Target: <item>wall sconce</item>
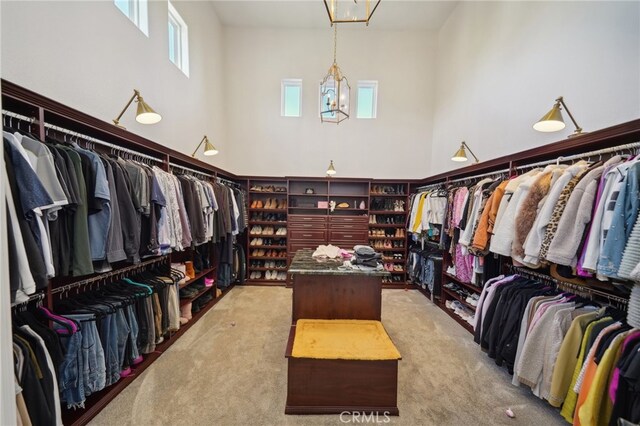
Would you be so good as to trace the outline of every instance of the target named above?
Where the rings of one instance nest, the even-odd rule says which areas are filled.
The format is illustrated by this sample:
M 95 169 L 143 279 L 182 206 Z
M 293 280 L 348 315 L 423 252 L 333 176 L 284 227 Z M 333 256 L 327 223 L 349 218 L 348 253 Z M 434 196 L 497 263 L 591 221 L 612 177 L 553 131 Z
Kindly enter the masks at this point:
M 464 162 L 468 160 L 466 153 L 467 149 L 475 159 L 475 163 L 479 163 L 479 160 L 468 146 L 463 140 L 460 147 L 455 153 L 452 157 L 451 160 L 457 162 Z
M 134 89 L 134 93 L 116 119 L 113 120 L 113 123 L 117 126 L 124 129 L 125 127 L 120 124 L 119 121 L 128 108 L 134 100 L 137 102 L 137 106 L 136 121 L 142 124 L 154 124 L 158 122 L 162 119 L 161 115 L 154 111 L 143 99 L 138 90 Z
M 197 146 L 192 155 L 192 157 L 195 157 L 197 152 L 200 147 L 204 142 L 204 155 L 207 156 L 213 156 L 217 154 L 219 152 L 211 142 L 207 138 L 206 134 Z
M 561 111 L 563 107 L 564 107 L 575 127 L 575 131 L 568 137 L 576 136 L 585 133 L 577 123 L 570 111 L 565 104 L 562 95 L 555 100 L 555 103 L 550 111 L 546 114 L 537 122 L 533 126 L 534 129 L 541 132 L 553 132 L 561 130 L 566 127 Z
M 326 174 L 330 177 L 336 174 L 336 171 L 334 167 L 333 161 L 331 159 L 330 164 L 326 172 Z

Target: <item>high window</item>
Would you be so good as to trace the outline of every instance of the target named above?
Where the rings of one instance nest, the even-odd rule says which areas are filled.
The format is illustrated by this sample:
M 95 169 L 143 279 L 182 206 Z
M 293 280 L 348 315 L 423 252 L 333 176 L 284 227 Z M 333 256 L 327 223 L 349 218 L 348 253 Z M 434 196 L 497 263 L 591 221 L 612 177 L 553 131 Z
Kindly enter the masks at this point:
M 281 83 L 281 116 L 288 117 L 301 117 L 302 83 L 302 79 L 283 79 Z
M 126 16 L 147 36 L 149 35 L 148 26 L 148 9 L 147 0 L 114 0 L 115 6 Z
M 189 58 L 188 35 L 188 26 L 171 3 L 172 2 L 168 2 L 168 35 L 169 59 L 187 76 L 189 76 Z
M 358 81 L 357 88 L 357 110 L 356 117 L 364 119 L 372 119 L 376 118 L 377 112 L 377 101 L 378 81 Z

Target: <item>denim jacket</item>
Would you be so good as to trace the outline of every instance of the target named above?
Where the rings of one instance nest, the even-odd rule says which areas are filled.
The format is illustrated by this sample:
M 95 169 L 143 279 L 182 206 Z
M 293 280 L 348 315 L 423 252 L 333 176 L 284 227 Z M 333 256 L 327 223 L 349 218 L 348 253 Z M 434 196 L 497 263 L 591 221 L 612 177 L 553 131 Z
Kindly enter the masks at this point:
M 615 207 L 613 220 L 610 228 L 607 233 L 603 248 L 598 263 L 598 273 L 610 277 L 617 277 L 618 268 L 619 268 L 626 243 L 634 226 L 640 207 L 640 161 L 636 161 L 628 170 L 625 180 L 625 184 L 621 188 Z

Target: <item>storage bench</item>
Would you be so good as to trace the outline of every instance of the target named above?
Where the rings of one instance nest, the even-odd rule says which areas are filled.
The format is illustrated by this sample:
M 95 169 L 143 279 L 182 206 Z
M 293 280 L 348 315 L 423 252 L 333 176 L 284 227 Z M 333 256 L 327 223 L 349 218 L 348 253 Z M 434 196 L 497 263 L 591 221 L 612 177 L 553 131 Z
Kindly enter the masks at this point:
M 379 321 L 362 320 L 318 320 L 300 319 L 291 328 L 286 353 L 288 361 L 288 381 L 286 414 L 337 414 L 347 411 L 395 415 L 399 414 L 397 403 L 398 362 L 401 358 L 400 354 Z

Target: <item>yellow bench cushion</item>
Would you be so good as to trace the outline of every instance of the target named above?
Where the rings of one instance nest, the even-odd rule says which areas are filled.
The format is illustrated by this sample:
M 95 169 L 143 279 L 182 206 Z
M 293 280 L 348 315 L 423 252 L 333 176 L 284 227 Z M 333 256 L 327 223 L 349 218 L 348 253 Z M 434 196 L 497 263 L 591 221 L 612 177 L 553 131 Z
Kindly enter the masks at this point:
M 381 322 L 368 320 L 327 320 L 299 319 L 296 325 L 295 337 L 291 356 L 295 358 L 328 359 L 355 360 L 396 360 L 401 359 L 401 355 L 389 337 Z

